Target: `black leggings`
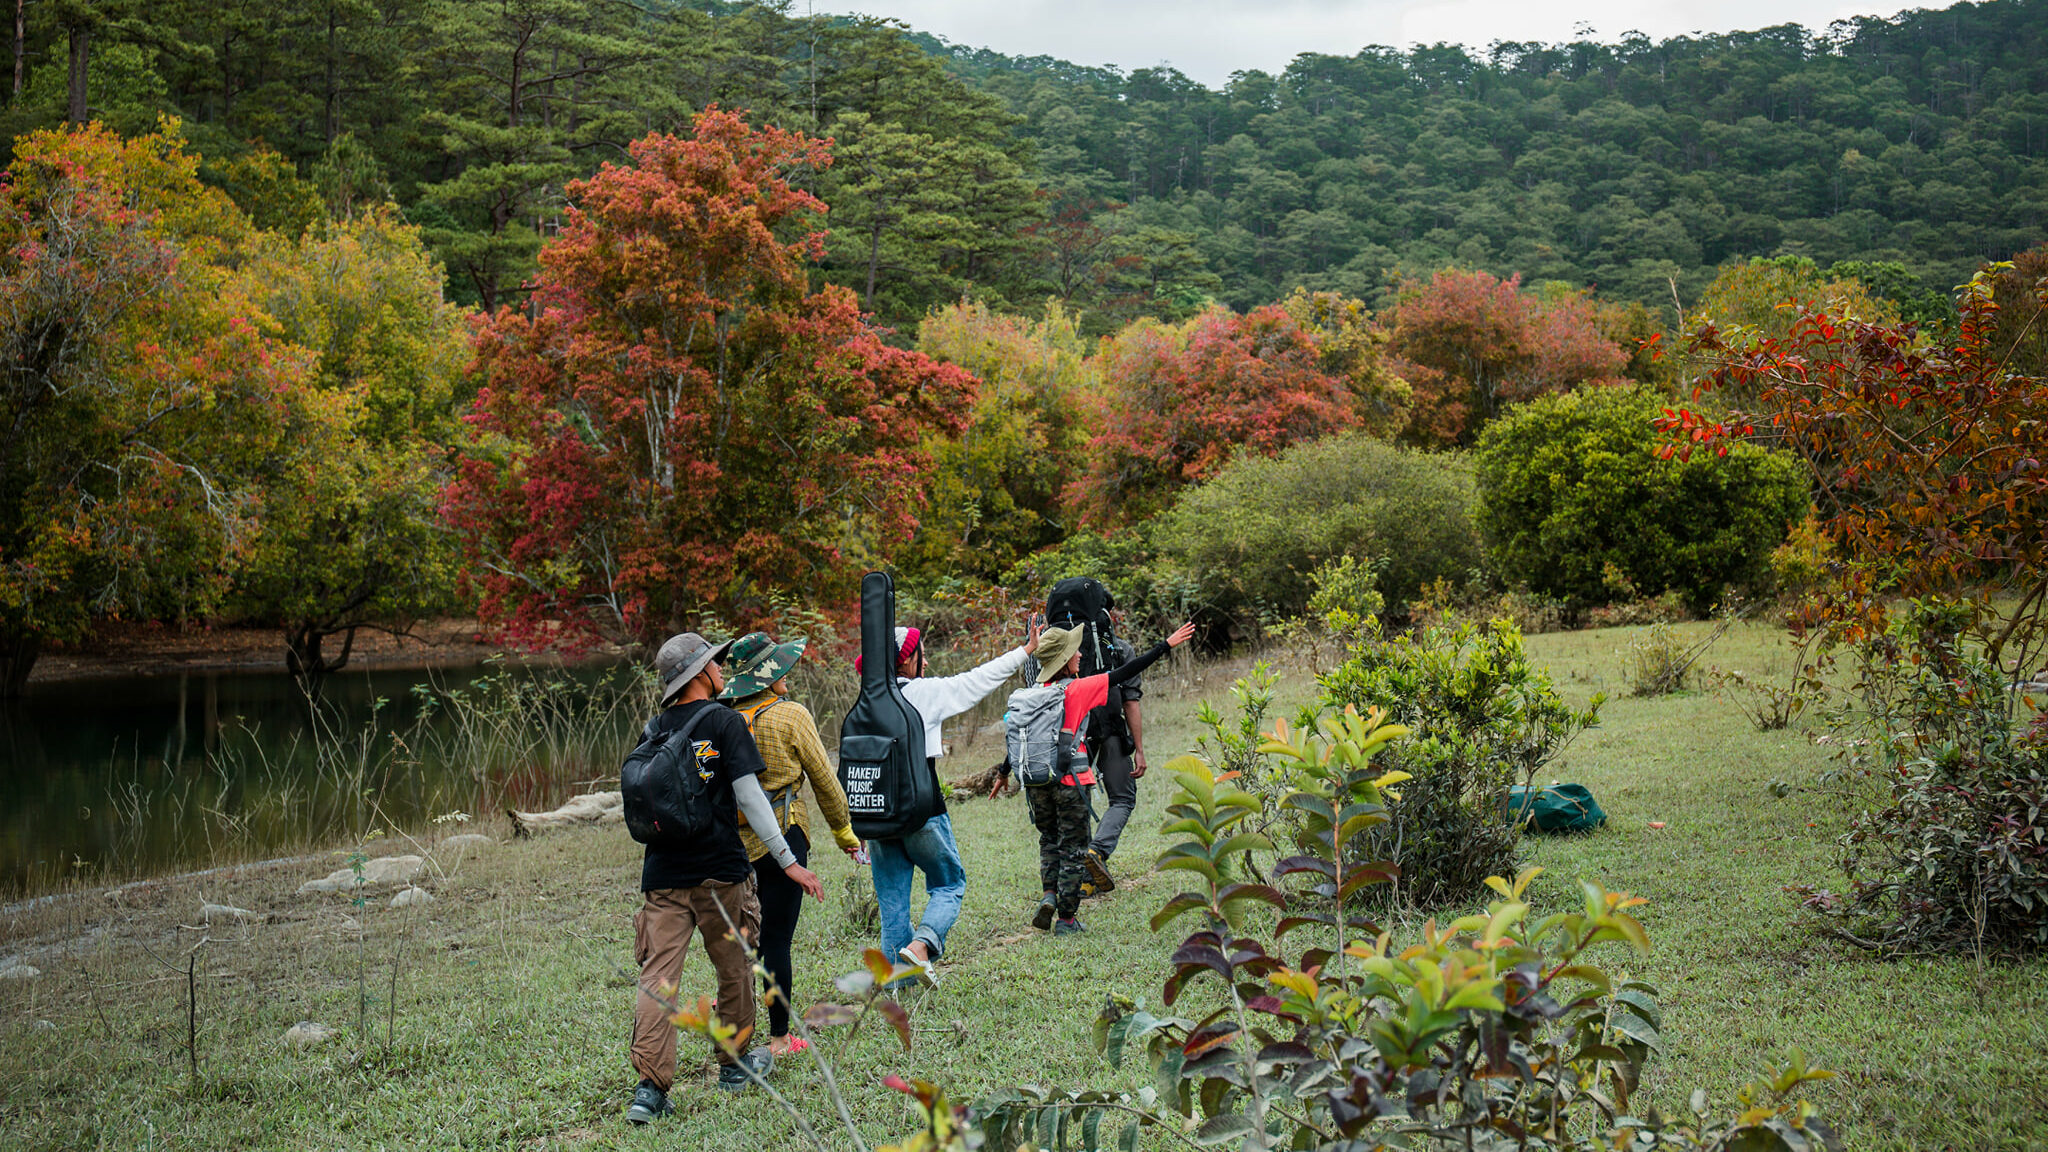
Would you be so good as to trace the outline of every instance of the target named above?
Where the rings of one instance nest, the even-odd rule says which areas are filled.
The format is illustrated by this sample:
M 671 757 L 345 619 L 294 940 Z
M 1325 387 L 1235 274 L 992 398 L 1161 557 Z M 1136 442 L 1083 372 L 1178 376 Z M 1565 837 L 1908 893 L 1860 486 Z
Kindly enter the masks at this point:
M 771 1036 L 786 1036 L 789 1031 L 789 990 L 793 981 L 792 946 L 805 895 L 803 889 L 776 864 L 772 856 L 764 855 L 754 862 L 761 913 L 759 952 L 768 976 L 764 977 L 764 992 L 767 997 Z M 809 844 L 803 829 L 793 825 L 785 830 L 785 838 L 798 863 L 807 866 Z

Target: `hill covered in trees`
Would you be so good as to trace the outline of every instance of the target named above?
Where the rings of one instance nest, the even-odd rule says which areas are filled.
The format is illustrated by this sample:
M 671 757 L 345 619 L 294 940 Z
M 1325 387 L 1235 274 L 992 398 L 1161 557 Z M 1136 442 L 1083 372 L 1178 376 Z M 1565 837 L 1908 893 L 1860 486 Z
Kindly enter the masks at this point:
M 1187 316 L 1211 300 L 1249 309 L 1302 286 L 1378 300 L 1393 280 L 1453 265 L 1597 288 L 1606 298 L 1668 305 L 1672 282 L 1690 303 L 1725 260 L 1761 254 L 1893 263 L 1872 286 L 1907 303 L 1947 289 L 1983 259 L 2008 257 L 2048 232 L 2048 2 L 2007 0 L 1841 22 L 1818 36 L 1797 26 L 1660 41 L 1496 43 L 1480 56 L 1452 46 L 1302 55 L 1279 76 L 1247 71 L 1215 91 L 1166 68 L 1123 72 L 952 46 L 884 22 L 805 18 L 787 6 L 647 0 L 326 0 L 287 7 L 244 0 L 30 2 L 3 134 L 90 117 L 132 134 L 174 114 L 213 178 L 260 218 L 294 210 L 277 181 L 293 176 L 332 201 L 389 196 L 425 231 L 458 300 L 491 306 L 520 300 L 541 242 L 560 225 L 564 185 L 712 102 L 837 140 L 834 165 L 808 181 L 832 209 L 823 278 L 855 288 L 867 308 L 906 333 L 935 304 L 971 293 L 1003 308 L 1060 296 L 1097 332 L 1137 315 Z M 289 161 L 289 171 L 248 160 L 258 143 Z
M 1840 22 L 1818 36 L 1796 25 L 1726 35 L 1558 44 L 1496 43 L 1481 57 L 1447 44 L 1401 52 L 1372 46 L 1350 56 L 1302 54 L 1279 76 L 1247 71 L 1216 92 L 1165 68 L 1119 73 L 955 49 L 949 58 L 983 90 L 1001 94 L 1037 142 L 1044 183 L 1064 205 L 1088 205 L 1090 225 L 1119 234 L 1130 259 L 1184 259 L 1176 237 L 1223 283 L 1219 297 L 1240 309 L 1279 297 L 1296 285 L 1373 297 L 1392 268 L 1418 275 L 1448 264 L 1591 286 L 1614 298 L 1668 303 L 1672 279 L 1690 302 L 1727 259 L 1793 253 L 1819 261 L 1899 261 L 1927 287 L 1945 291 L 1986 259 L 2004 259 L 2048 233 L 2048 4 L 2004 1 Z

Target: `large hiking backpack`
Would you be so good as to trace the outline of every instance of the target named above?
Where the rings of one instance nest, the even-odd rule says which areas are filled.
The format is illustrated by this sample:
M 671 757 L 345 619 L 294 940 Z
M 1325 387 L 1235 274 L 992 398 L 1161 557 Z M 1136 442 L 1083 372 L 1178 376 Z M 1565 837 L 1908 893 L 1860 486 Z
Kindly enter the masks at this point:
M 714 704 L 698 709 L 679 731 L 659 732 L 659 717 L 651 718 L 644 727 L 640 743 L 627 755 L 621 769 L 621 790 L 626 826 L 635 841 L 659 848 L 681 847 L 710 835 L 716 830 L 710 794 L 717 774 L 702 763 L 693 733 L 705 716 L 723 705 Z
M 1073 577 L 1058 582 L 1047 596 L 1047 625 L 1058 627 L 1085 627 L 1078 676 L 1085 677 L 1109 671 L 1119 663 L 1110 611 L 1116 606 L 1112 593 L 1096 579 L 1088 577 Z M 1091 711 L 1080 727 L 1092 755 L 1113 740 L 1118 741 L 1127 756 L 1134 750 L 1120 698 Z
M 1064 628 L 1085 626 L 1087 630 L 1081 648 L 1080 677 L 1086 677 L 1110 670 L 1116 664 L 1113 650 L 1114 628 L 1109 611 L 1115 607 L 1114 598 L 1106 587 L 1092 577 L 1074 577 L 1057 582 L 1048 595 L 1046 613 L 1048 626 Z
M 852 829 L 861 839 L 898 839 L 914 833 L 943 809 L 936 775 L 927 761 L 922 716 L 905 700 L 895 679 L 893 580 L 884 572 L 868 572 L 862 582 L 862 669 L 860 693 L 842 720 L 838 775 L 847 796 Z
M 1065 690 L 1061 685 L 1040 685 L 1017 689 L 1009 697 L 1003 719 L 1008 760 L 1020 783 L 1028 788 L 1042 786 L 1069 774 L 1077 734 L 1063 729 Z

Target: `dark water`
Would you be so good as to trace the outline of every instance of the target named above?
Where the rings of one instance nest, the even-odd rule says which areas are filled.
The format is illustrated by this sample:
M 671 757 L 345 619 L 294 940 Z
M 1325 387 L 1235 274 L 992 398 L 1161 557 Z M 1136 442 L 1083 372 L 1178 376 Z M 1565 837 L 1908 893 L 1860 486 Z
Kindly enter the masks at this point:
M 450 812 L 482 813 L 550 805 L 581 782 L 613 771 L 641 716 L 634 674 L 618 668 L 470 669 L 347 671 L 328 678 L 317 706 L 285 675 L 238 673 L 167 675 L 31 684 L 25 699 L 0 702 L 0 893 L 44 891 L 70 878 L 112 880 L 273 856 L 383 828 L 417 829 Z

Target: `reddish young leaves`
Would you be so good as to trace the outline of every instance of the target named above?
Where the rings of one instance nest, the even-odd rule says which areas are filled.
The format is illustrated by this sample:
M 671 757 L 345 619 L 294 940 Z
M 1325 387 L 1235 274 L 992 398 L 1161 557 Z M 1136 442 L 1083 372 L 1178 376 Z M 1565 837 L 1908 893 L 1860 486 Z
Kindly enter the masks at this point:
M 1788 335 L 1734 342 L 1709 323 L 1691 333 L 1689 345 L 1707 364 L 1694 395 L 1714 390 L 1755 398 L 1750 410 L 1716 421 L 1682 408 L 1656 421 L 1681 454 L 1701 445 L 1721 450 L 1732 437 L 1752 437 L 1790 449 L 1807 462 L 1826 530 L 1849 563 L 1836 588 L 1815 606 L 1814 622 L 1832 622 L 1853 635 L 1882 625 L 1887 596 L 1985 596 L 1988 584 L 2011 583 L 2019 601 L 1985 599 L 1986 638 L 1992 655 L 2025 664 L 2039 639 L 2043 595 L 2048 592 L 2048 472 L 2048 378 L 2021 371 L 2007 356 L 2012 340 L 1998 341 L 1999 279 L 2011 266 L 1993 265 L 1972 278 L 1959 299 L 1960 322 L 1951 342 L 1928 341 L 1912 324 L 1878 323 L 1804 307 Z M 2047 277 L 2014 304 L 2048 298 Z M 2017 295 L 2008 275 L 2004 291 Z
M 1485 273 L 1443 270 L 1426 283 L 1408 283 L 1390 315 L 1391 350 L 1400 360 L 1395 369 L 1414 389 L 1414 413 L 1404 438 L 1431 445 L 1470 444 L 1484 423 L 1498 415 L 1506 405 L 1589 382 L 1617 381 L 1629 356 L 1601 330 L 1592 302 L 1584 294 L 1532 295 L 1521 290 L 1518 276 L 1502 280 Z
M 1238 450 L 1271 456 L 1287 446 L 1356 426 L 1361 421 L 1360 400 L 1346 380 L 1323 371 L 1318 343 L 1279 305 L 1268 305 L 1241 316 L 1217 308 L 1179 329 L 1141 320 L 1106 342 L 1097 361 L 1104 381 L 1090 421 L 1099 430 L 1088 445 L 1089 470 L 1069 488 L 1068 501 L 1092 525 L 1124 525 L 1163 509 L 1177 489 L 1213 476 Z

